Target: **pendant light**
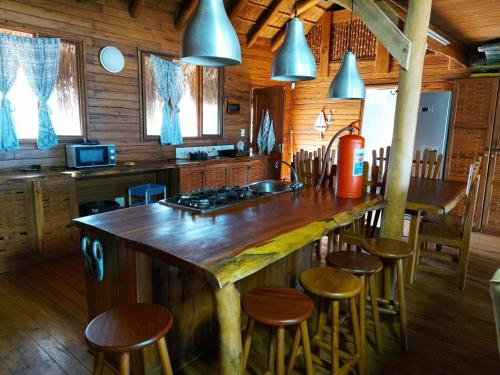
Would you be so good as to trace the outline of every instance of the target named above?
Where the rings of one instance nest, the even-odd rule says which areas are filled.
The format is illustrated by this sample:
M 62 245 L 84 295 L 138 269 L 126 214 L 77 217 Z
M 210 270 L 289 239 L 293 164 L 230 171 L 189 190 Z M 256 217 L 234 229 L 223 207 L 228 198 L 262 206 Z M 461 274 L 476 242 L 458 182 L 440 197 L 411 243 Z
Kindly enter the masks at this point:
M 238 37 L 229 19 L 225 10 L 223 0 L 200 0 L 197 9 L 185 31 L 182 43 L 181 60 L 186 63 L 197 65 L 213 67 L 218 67 L 241 64 L 241 50 Z
M 294 18 L 289 21 L 286 26 L 286 30 L 284 42 L 275 57 L 272 64 L 271 79 L 278 81 L 295 82 L 299 81 L 312 80 L 316 78 L 316 64 L 315 59 L 307 43 L 304 32 L 304 26 L 302 22 L 297 16 L 297 3 L 295 0 L 295 13 Z
M 366 91 L 364 83 L 358 71 L 356 61 L 356 56 L 351 50 L 353 17 L 354 9 L 354 0 L 351 0 L 351 17 L 349 27 L 349 34 L 348 49 L 344 56 L 343 56 L 340 68 L 330 85 L 328 92 L 328 98 L 331 99 L 347 100 L 356 99 L 364 99 L 365 97 Z

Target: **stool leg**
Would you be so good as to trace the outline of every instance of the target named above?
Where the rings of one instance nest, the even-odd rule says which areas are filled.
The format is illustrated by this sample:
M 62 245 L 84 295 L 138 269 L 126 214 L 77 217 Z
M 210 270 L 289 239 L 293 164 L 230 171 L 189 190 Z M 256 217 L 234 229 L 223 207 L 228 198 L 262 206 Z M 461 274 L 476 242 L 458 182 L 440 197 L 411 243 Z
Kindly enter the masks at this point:
M 365 368 L 365 359 L 366 355 L 365 351 L 366 345 L 366 280 L 367 282 L 365 275 L 359 275 L 362 283 L 362 288 L 359 297 L 359 321 L 361 345 L 362 352 L 361 353 L 361 367 Z
M 158 348 L 162 365 L 164 375 L 173 375 L 173 370 L 172 372 L 171 364 L 167 347 L 166 341 L 164 337 L 163 337 L 158 340 Z
M 276 336 L 274 332 L 271 327 L 269 338 L 268 355 L 268 370 L 272 372 L 276 371 L 275 370 L 276 350 Z
M 302 338 L 302 342 L 304 358 L 306 367 L 306 374 L 309 375 L 313 375 L 313 370 L 310 344 L 308 330 L 307 321 L 303 321 L 300 325 L 300 329 Z
M 251 346 L 252 338 L 255 322 L 252 318 L 248 320 L 248 325 L 247 334 L 245 338 L 244 346 L 243 351 L 243 356 L 241 366 L 241 374 L 244 375 L 247 366 L 249 354 Z
M 286 371 L 286 375 L 292 375 L 293 373 L 294 368 L 297 355 L 301 338 L 301 334 L 300 327 L 297 327 L 293 342 L 290 356 Z
M 376 285 L 375 274 L 371 274 L 368 278 L 370 292 L 371 298 L 372 312 L 376 342 L 377 353 L 380 354 L 381 352 L 381 347 L 382 343 L 381 339 L 380 322 L 377 299 L 378 295 Z
M 385 264 L 384 263 L 383 273 L 383 277 L 384 299 L 389 300 L 391 299 L 392 281 L 392 265 L 389 263 Z
M 328 305 L 327 301 L 321 298 L 319 298 L 318 316 L 317 323 L 316 332 L 313 338 L 313 347 L 318 345 L 316 345 L 316 341 L 321 341 L 323 338 L 323 333 L 326 322 L 326 318 L 328 313 Z
M 277 330 L 277 367 L 276 365 L 277 370 L 277 372 L 276 370 L 277 375 L 285 375 L 285 365 L 284 367 L 285 358 L 284 360 L 285 354 L 285 328 L 283 327 L 278 327 Z
M 357 310 L 356 301 L 354 297 L 350 298 L 349 299 L 350 311 L 353 331 L 356 354 L 360 356 L 360 360 L 358 364 L 358 374 L 364 375 L 364 370 L 362 362 L 363 350 L 360 336 L 359 325 Z
M 129 375 L 130 373 L 130 362 L 129 353 L 127 352 L 123 353 L 121 353 L 120 356 L 119 361 L 120 375 Z
M 339 301 L 334 300 L 331 302 L 332 306 L 332 327 L 331 346 L 332 354 L 332 374 L 336 375 L 340 374 L 339 363 L 340 352 L 339 345 L 339 332 L 340 328 L 339 305 Z
M 105 356 L 104 352 L 95 351 L 95 355 L 93 371 L 93 375 L 101 375 L 103 371 L 104 357 Z
M 399 258 L 396 262 L 397 272 L 397 282 L 399 302 L 399 308 L 401 343 L 401 350 L 406 352 L 408 348 L 407 329 L 406 311 L 405 302 L 404 280 L 403 267 L 403 260 Z

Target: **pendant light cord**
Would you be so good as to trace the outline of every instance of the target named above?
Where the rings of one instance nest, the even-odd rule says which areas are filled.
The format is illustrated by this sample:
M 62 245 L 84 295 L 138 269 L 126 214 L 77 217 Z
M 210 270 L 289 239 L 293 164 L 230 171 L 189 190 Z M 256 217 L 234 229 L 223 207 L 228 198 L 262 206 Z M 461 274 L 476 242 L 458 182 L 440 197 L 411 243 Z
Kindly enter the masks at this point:
M 354 0 L 351 0 L 351 11 L 349 27 L 349 34 L 348 49 L 349 53 L 351 51 L 352 35 L 353 14 L 354 12 Z
M 294 5 L 295 19 L 297 16 L 297 0 L 295 0 Z

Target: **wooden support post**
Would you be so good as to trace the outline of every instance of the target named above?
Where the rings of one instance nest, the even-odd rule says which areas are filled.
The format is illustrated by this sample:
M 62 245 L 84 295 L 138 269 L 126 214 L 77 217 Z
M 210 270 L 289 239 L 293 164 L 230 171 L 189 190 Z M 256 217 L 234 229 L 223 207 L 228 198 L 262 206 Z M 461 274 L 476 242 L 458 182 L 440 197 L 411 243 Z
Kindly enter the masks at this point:
M 240 301 L 240 295 L 232 282 L 215 291 L 217 307 L 217 312 L 219 324 L 220 370 L 220 375 L 241 375 L 241 370 L 240 364 L 242 357 L 242 344 L 240 316 L 241 312 Z
M 323 14 L 322 21 L 321 39 L 320 46 L 319 67 L 318 71 L 319 77 L 328 77 L 330 57 L 331 28 L 332 26 L 332 12 L 326 12 Z
M 405 34 L 409 39 L 413 46 L 407 71 L 400 69 L 398 92 L 393 138 L 391 148 L 391 156 L 389 164 L 385 196 L 388 206 L 384 209 L 381 233 L 382 237 L 400 240 L 403 229 L 403 220 L 411 174 L 411 169 L 413 158 L 413 147 L 417 123 L 418 109 L 421 90 L 424 60 L 426 50 L 427 34 L 432 4 L 432 0 L 410 0 L 408 14 L 404 29 Z
M 385 74 L 389 72 L 390 62 L 390 55 L 386 48 L 385 48 L 381 42 L 377 41 L 376 48 L 376 54 L 374 68 L 374 72 L 377 73 Z

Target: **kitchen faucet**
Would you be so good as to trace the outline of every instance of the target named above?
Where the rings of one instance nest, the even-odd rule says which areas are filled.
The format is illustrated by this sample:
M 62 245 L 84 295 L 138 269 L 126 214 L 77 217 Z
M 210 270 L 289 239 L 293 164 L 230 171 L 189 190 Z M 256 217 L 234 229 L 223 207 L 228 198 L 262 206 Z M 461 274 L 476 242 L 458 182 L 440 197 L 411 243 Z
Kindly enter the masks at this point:
M 292 173 L 292 182 L 290 186 L 290 190 L 296 192 L 303 188 L 304 184 L 303 183 L 299 181 L 297 173 L 295 169 L 292 165 L 287 162 L 281 160 L 277 160 L 275 164 L 275 169 L 279 168 L 280 163 L 287 165 L 290 169 Z

